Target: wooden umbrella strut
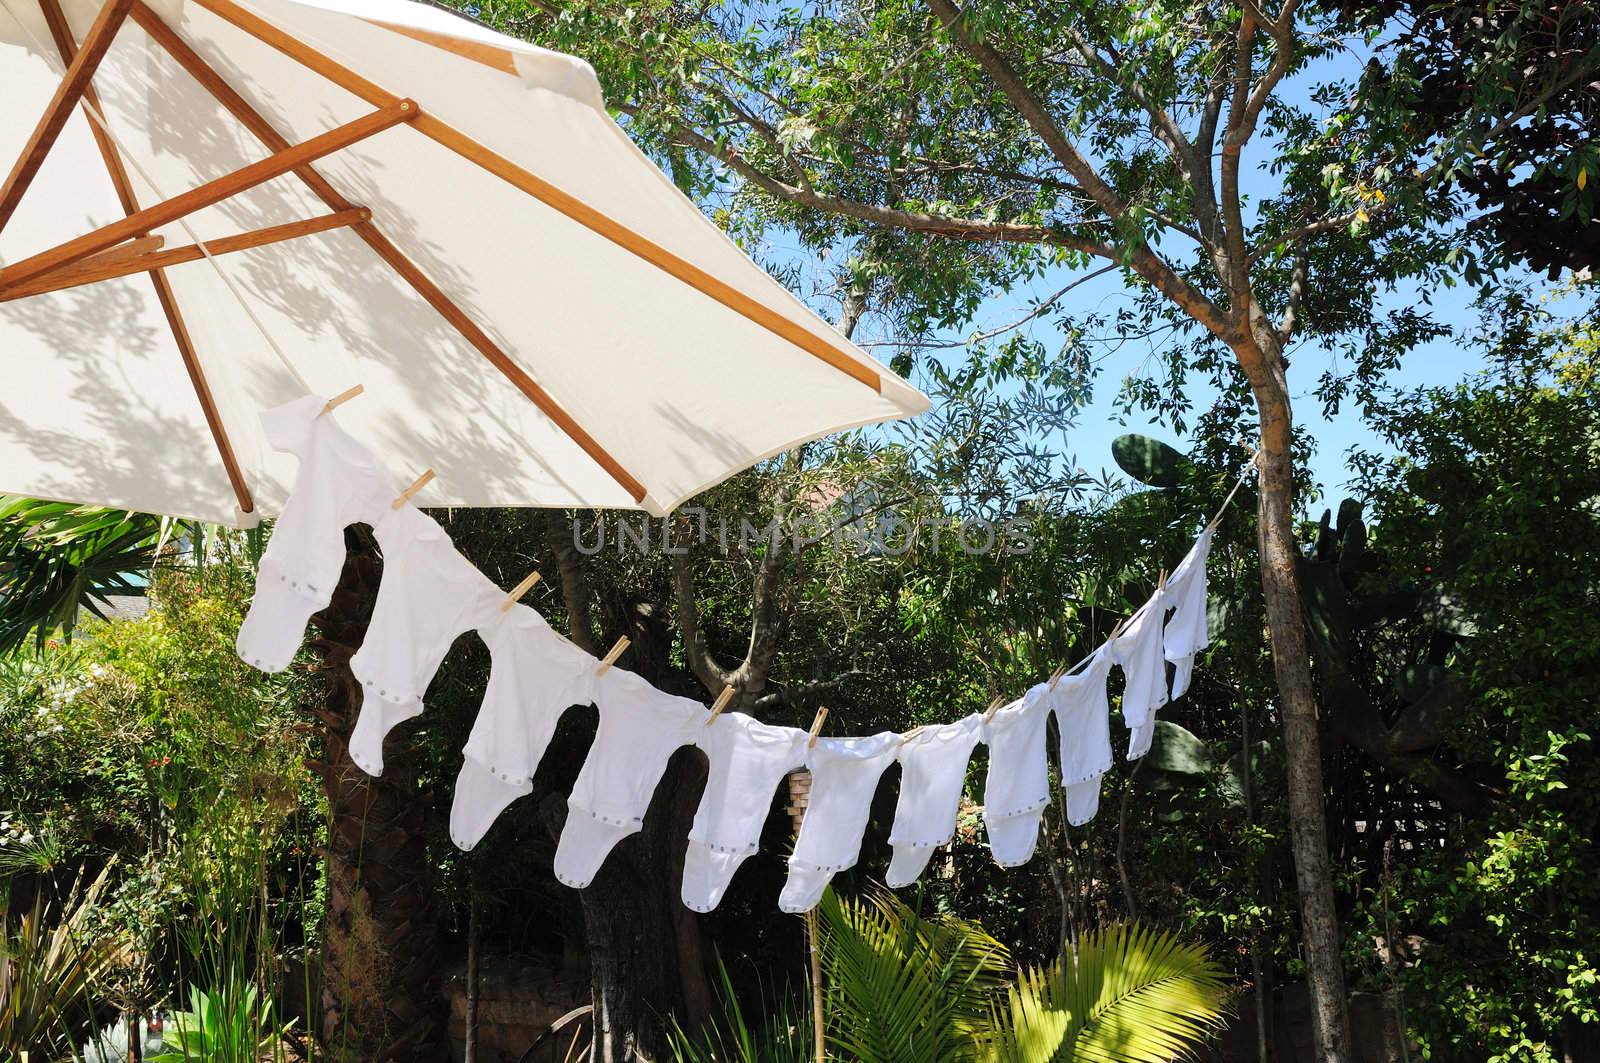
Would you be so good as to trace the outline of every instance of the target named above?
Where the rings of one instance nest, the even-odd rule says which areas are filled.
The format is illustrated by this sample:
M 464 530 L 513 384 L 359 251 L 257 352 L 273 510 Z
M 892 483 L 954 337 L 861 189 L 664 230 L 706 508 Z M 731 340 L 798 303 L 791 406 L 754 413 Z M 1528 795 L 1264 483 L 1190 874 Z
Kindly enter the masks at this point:
M 146 271 L 151 277 L 243 513 L 254 506 L 164 270 L 168 266 L 347 226 L 474 347 L 638 502 L 643 503 L 647 490 L 375 225 L 369 212 L 348 201 L 311 165 L 315 160 L 397 124 L 406 123 L 475 164 L 853 378 L 882 393 L 882 376 L 828 341 L 505 158 L 229 0 L 196 0 L 202 7 L 375 107 L 374 112 L 299 144 L 292 144 L 142 0 L 108 0 L 80 47 L 75 44 L 57 0 L 39 0 L 68 70 L 0 192 L 0 230 L 6 224 L 78 102 L 90 111 L 92 129 L 125 212 L 124 219 L 0 269 L 0 302 Z M 131 17 L 273 153 L 267 158 L 148 208 L 140 208 L 109 132 L 100 127 L 91 81 L 122 23 Z M 150 231 L 292 171 L 333 211 L 330 215 L 165 251 L 151 245 Z
M 56 101 L 76 91 L 90 116 L 89 127 L 125 215 L 134 215 L 141 208 L 114 141 L 96 118 L 102 112 L 90 81 L 94 70 L 129 8 L 128 4 L 108 3 L 89 32 L 90 48 L 80 49 L 57 0 L 39 0 L 46 24 L 68 72 L 40 128 L 53 121 L 60 123 L 48 139 L 52 142 L 64 124 L 66 111 L 57 111 Z M 255 504 L 169 281 L 161 268 L 151 268 L 148 272 L 168 326 L 180 354 L 241 513 L 251 514 Z M 5 205 L 0 210 L 0 229 L 4 228 L 29 181 L 48 151 L 37 131 L 6 185 Z M 107 267 L 159 249 L 161 237 L 140 236 L 122 245 L 85 258 L 78 265 Z M 74 69 L 82 80 L 74 90 Z
M 370 219 L 353 226 L 353 231 L 458 333 L 544 413 L 639 504 L 646 497 L 646 489 L 547 392 L 413 262 Z M 227 80 L 141 0 L 134 0 L 131 18 L 270 151 L 282 151 L 290 143 L 264 115 L 229 84 Z M 334 212 L 351 208 L 351 202 L 309 163 L 292 171 Z M 396 99 L 373 86 L 373 99 Z

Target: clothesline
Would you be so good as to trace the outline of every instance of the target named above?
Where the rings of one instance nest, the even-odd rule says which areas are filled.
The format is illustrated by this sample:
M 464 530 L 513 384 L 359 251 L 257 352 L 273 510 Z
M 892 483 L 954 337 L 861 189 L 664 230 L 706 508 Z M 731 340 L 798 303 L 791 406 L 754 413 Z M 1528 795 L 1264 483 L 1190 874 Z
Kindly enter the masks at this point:
M 831 877 L 858 860 L 874 790 L 890 764 L 901 764 L 900 793 L 891 834 L 890 886 L 917 879 L 936 848 L 951 842 L 972 752 L 980 741 L 989 748 L 984 815 L 994 859 L 1008 868 L 1030 859 L 1050 796 L 1046 722 L 1056 716 L 1069 822 L 1086 823 L 1097 811 L 1101 778 L 1113 763 L 1106 678 L 1113 663 L 1125 673 L 1120 712 L 1129 730 L 1128 759 L 1141 758 L 1150 747 L 1157 710 L 1186 691 L 1195 658 L 1207 644 L 1205 566 L 1213 532 L 1250 466 L 1168 580 L 1075 669 L 1031 686 L 1019 700 L 953 722 L 862 737 L 821 737 L 822 709 L 808 732 L 725 710 L 731 693 L 725 689 L 710 710 L 697 699 L 663 693 L 635 674 L 613 666 L 625 639 L 599 660 L 553 630 L 537 611 L 517 601 L 534 577 L 507 594 L 458 552 L 441 525 L 395 491 L 390 473 L 332 420 L 333 400 L 310 396 L 261 413 L 270 445 L 299 457 L 299 472 L 260 565 L 255 596 L 238 636 L 238 653 L 256 667 L 275 672 L 291 664 L 311 616 L 327 605 L 345 561 L 344 528 L 367 522 L 384 551 L 385 565 L 366 636 L 349 665 L 362 687 L 362 704 L 347 747 L 353 763 L 371 775 L 383 773 L 385 736 L 399 723 L 423 713 L 423 695 L 453 642 L 464 632 L 476 631 L 490 652 L 491 668 L 484 699 L 465 746 L 450 817 L 451 838 L 464 850 L 475 846 L 506 806 L 532 791 L 532 779 L 567 708 L 592 703 L 599 709 L 599 729 L 572 790 L 553 868 L 560 882 L 585 888 L 617 842 L 637 831 L 670 757 L 686 744 L 704 750 L 711 768 L 690 835 L 681 890 L 685 905 L 701 912 L 716 907 L 739 865 L 756 850 L 773 794 L 785 774 L 802 768 L 812 772 L 811 798 L 778 905 L 794 913 L 814 907 Z
M 1205 525 L 1206 530 L 1214 530 L 1255 467 L 1259 452 L 1259 447 L 1252 450 L 1251 456 L 1242 466 L 1235 483 L 1214 515 Z M 1117 631 L 1133 623 L 1141 617 L 1155 599 L 1148 600 L 1115 627 L 1107 642 L 1115 638 Z M 1103 643 L 1060 676 L 1064 678 L 1077 673 L 1106 647 Z

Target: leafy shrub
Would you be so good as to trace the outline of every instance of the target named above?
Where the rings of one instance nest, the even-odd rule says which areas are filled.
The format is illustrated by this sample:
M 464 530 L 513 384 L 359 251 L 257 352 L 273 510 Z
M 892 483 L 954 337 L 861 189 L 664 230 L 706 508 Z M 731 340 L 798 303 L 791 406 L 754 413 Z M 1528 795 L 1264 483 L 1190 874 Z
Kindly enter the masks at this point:
M 1458 622 L 1472 625 L 1478 637 L 1463 641 L 1448 664 L 1459 689 L 1458 708 L 1441 719 L 1451 759 L 1462 764 L 1490 795 L 1481 813 L 1454 819 L 1444 845 L 1396 852 L 1389 880 L 1367 897 L 1355 935 L 1386 939 L 1412 1032 L 1431 1059 L 1547 1061 L 1579 1053 L 1580 1027 L 1600 1024 L 1600 880 L 1593 872 L 1600 841 L 1600 795 L 1591 782 L 1600 767 L 1594 710 L 1600 694 L 1600 332 L 1575 327 L 1555 334 L 1513 327 L 1497 352 L 1500 369 L 1459 387 L 1404 395 L 1379 422 L 1402 458 L 1370 464 L 1383 544 L 1399 565 L 1438 581 Z
M 10 888 L 0 888 L 0 1047 L 8 1058 L 19 1058 L 24 1050 L 48 1059 L 69 1053 L 90 1020 L 92 989 L 97 978 L 112 965 L 123 943 L 116 937 L 94 929 L 91 916 L 105 889 L 109 868 L 81 890 L 74 887 L 60 903 L 48 902 L 45 889 L 36 889 L 31 905 L 19 913 L 12 910 Z
M 262 1000 L 254 985 L 233 983 L 211 993 L 194 986 L 190 988 L 190 1009 L 173 1014 L 163 1038 L 169 1045 L 161 1054 L 152 1058 L 148 1063 L 257 1063 L 264 1058 L 277 1060 L 284 1057 L 284 1031 L 274 1024 L 271 1002 Z
M 118 864 L 84 921 L 125 943 L 95 979 L 96 1001 L 135 1015 L 147 1014 L 186 981 L 208 986 L 247 982 L 269 996 L 280 983 L 286 952 L 314 949 L 322 896 L 320 871 L 312 855 L 321 835 L 320 792 L 303 764 L 310 751 L 299 711 L 307 695 L 305 674 L 262 675 L 238 660 L 233 644 L 251 582 L 243 569 L 216 562 L 191 567 L 165 566 L 155 573 L 148 616 L 88 625 L 69 643 L 50 639 L 42 650 L 0 657 L 0 809 L 15 809 L 0 836 L 0 875 L 31 869 L 48 881 L 60 866 Z

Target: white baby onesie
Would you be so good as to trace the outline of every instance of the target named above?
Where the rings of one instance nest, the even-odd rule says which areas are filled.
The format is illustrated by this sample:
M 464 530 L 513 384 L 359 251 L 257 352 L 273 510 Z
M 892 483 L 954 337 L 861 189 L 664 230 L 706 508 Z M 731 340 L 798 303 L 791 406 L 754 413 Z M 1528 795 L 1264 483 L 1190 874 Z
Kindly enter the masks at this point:
M 276 523 L 260 565 L 254 599 L 237 636 L 236 649 L 242 659 L 261 670 L 277 673 L 288 666 L 301 642 L 310 616 L 327 606 L 346 560 L 345 527 L 356 522 L 375 523 L 395 493 L 382 469 L 369 452 L 335 424 L 331 415 L 323 414 L 327 398 L 312 395 L 262 412 L 260 418 L 268 443 L 275 449 L 296 455 L 300 461 L 292 490 Z
M 597 660 L 553 631 L 536 610 L 520 604 L 501 612 L 478 629 L 491 655 L 491 669 L 484 699 L 465 747 L 450 817 L 450 837 L 461 849 L 470 849 L 481 840 L 497 816 L 515 799 L 532 791 L 531 780 L 567 708 L 593 702 Z
M 1170 697 L 1174 700 L 1186 694 L 1192 675 L 1196 655 L 1209 645 L 1207 606 L 1207 578 L 1206 567 L 1214 529 L 1208 526 L 1172 574 L 1167 586 L 1168 606 L 1176 608 L 1164 628 L 1164 657 L 1175 665 Z
M 1043 809 L 1049 804 L 1047 729 L 1050 707 L 1047 684 L 1039 684 L 1026 691 L 1023 698 L 998 709 L 984 726 L 983 739 L 990 749 L 984 799 L 984 817 L 993 857 L 1001 867 L 1015 867 L 1027 862 L 1033 854 Z
M 425 690 L 456 637 L 494 618 L 505 595 L 457 551 L 439 524 L 407 502 L 399 510 L 386 503 L 386 511 L 373 528 L 384 555 L 381 583 L 363 645 L 350 660 L 350 668 L 363 687 L 363 704 L 349 743 L 351 760 L 374 777 L 383 771 L 383 741 L 393 726 L 422 713 Z
M 897 756 L 902 768 L 899 797 L 889 840 L 894 849 L 886 877 L 886 884 L 895 889 L 910 885 L 921 875 L 937 846 L 948 844 L 954 833 L 969 760 L 983 730 L 982 714 L 975 714 L 953 723 L 926 727 L 901 745 Z
M 1165 610 L 1163 593 L 1158 591 L 1111 644 L 1114 661 L 1123 669 L 1125 681 L 1121 714 L 1131 731 L 1127 756 L 1129 760 L 1138 759 L 1148 752 L 1153 736 L 1156 711 L 1168 701 L 1168 687 L 1162 645 L 1162 634 Z
M 1072 825 L 1082 825 L 1093 818 L 1098 808 L 1102 776 L 1112 765 L 1113 756 L 1109 733 L 1109 707 L 1107 693 L 1107 680 L 1112 661 L 1108 648 L 1102 645 L 1079 670 L 1058 679 L 1049 702 L 1058 722 L 1062 782 L 1066 792 L 1067 816 Z
M 708 756 L 709 769 L 705 787 L 688 840 L 681 890 L 683 903 L 692 910 L 708 913 L 719 904 L 737 868 L 758 849 L 759 838 L 776 788 L 785 775 L 804 764 L 808 733 L 794 728 L 766 725 L 742 713 L 726 712 L 702 729 L 696 743 Z
M 857 862 L 875 791 L 883 772 L 894 762 L 902 739 L 898 733 L 884 732 L 865 738 L 821 738 L 807 751 L 806 764 L 812 776 L 809 802 L 789 865 L 789 873 L 779 899 L 779 908 L 794 915 L 810 910 L 821 900 L 824 890 L 836 872 L 853 866 Z
M 680 747 L 696 743 L 710 713 L 699 701 L 659 692 L 638 675 L 613 667 L 596 680 L 594 694 L 599 713 L 598 731 L 568 801 L 568 815 L 553 862 L 557 880 L 577 889 L 587 887 L 614 846 L 621 840 L 641 829 L 643 818 L 671 755 Z

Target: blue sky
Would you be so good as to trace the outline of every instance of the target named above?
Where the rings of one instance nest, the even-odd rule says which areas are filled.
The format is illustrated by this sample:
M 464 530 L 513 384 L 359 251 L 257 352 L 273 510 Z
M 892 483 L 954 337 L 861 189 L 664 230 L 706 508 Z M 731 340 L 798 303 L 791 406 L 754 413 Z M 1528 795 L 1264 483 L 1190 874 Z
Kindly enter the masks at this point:
M 1128 416 L 1116 408 L 1115 397 L 1124 379 L 1148 373 L 1153 344 L 1131 344 L 1106 358 L 1090 405 L 1082 413 L 1064 448 L 1091 472 L 1116 469 L 1109 456 L 1113 438 L 1127 432 L 1143 432 L 1162 439 L 1186 451 L 1188 439 L 1136 412 Z M 1333 353 L 1305 345 L 1293 353 L 1290 377 L 1297 423 L 1307 427 L 1317 441 L 1317 453 L 1311 465 L 1314 476 L 1336 503 L 1351 476 L 1345 457 L 1352 445 L 1375 450 L 1381 446 L 1349 404 L 1332 418 L 1325 418 L 1313 389 L 1322 372 L 1336 362 Z M 1479 352 L 1458 340 L 1445 339 L 1423 345 L 1410 354 L 1390 379 L 1400 389 L 1451 384 L 1485 367 Z M 1043 298 L 1062 286 L 1053 276 L 986 307 L 985 319 L 969 332 L 998 327 L 1019 316 L 1017 310 L 1030 296 Z M 1469 333 L 1476 326 L 1476 315 L 1469 306 L 1473 293 L 1462 285 L 1434 293 L 1431 301 L 1437 318 Z M 1127 294 L 1114 273 L 1085 287 L 1071 308 L 1084 311 L 1108 309 Z M 1040 318 L 1033 334 L 1042 341 L 1059 343 L 1062 336 L 1047 317 Z M 1194 387 L 1190 396 L 1195 408 L 1203 408 L 1213 393 L 1209 388 Z M 1386 305 L 1405 301 L 1395 296 Z
M 1124 432 L 1146 432 L 1186 450 L 1189 440 L 1138 415 L 1119 412 L 1114 401 L 1124 379 L 1147 372 L 1161 337 L 1128 344 L 1105 358 L 1091 404 L 1083 410 L 1076 426 L 1059 443 L 1062 454 L 1074 456 L 1091 474 L 1104 470 L 1120 476 L 1110 458 L 1110 441 Z M 1342 497 L 1353 476 L 1346 458 L 1353 445 L 1373 450 L 1383 449 L 1349 404 L 1332 418 L 1324 417 L 1313 388 L 1335 357 L 1332 352 L 1303 345 L 1293 351 L 1290 377 L 1297 423 L 1308 428 L 1318 445 L 1311 471 L 1332 505 Z M 1477 316 L 1470 306 L 1474 292 L 1463 284 L 1429 293 L 1435 319 L 1459 331 L 1456 337 L 1431 342 L 1411 351 L 1389 382 L 1400 389 L 1453 384 L 1484 368 L 1481 352 L 1463 339 L 1477 329 Z M 1060 312 L 1043 314 L 1021 330 L 1051 349 L 1059 348 L 1063 337 L 1056 323 L 1066 315 L 1109 310 L 1130 297 L 1116 272 L 1082 285 L 1060 304 Z M 1073 276 L 1068 272 L 1054 272 L 987 302 L 971 322 L 936 339 L 956 340 L 1004 326 L 1024 316 L 1032 302 L 1060 291 Z M 1285 83 L 1284 97 L 1315 112 L 1329 110 L 1311 102 L 1305 92 L 1314 82 L 1351 81 L 1368 59 L 1368 51 L 1340 53 L 1317 61 L 1315 68 Z M 1243 192 L 1251 199 L 1276 193 L 1279 178 L 1262 169 L 1272 156 L 1273 144 L 1262 134 L 1246 153 Z M 796 266 L 807 280 L 818 276 L 818 263 L 800 248 L 777 241 L 760 250 L 761 257 Z M 888 339 L 869 314 L 855 338 L 868 344 Z M 1387 295 L 1380 301 L 1380 313 L 1418 300 L 1415 291 Z M 1211 397 L 1208 388 L 1193 387 L 1190 396 L 1191 408 L 1203 409 Z M 869 348 L 887 362 L 893 348 L 874 345 Z M 1337 279 L 1312 277 L 1312 283 L 1337 283 Z M 963 350 L 943 352 L 961 358 Z

